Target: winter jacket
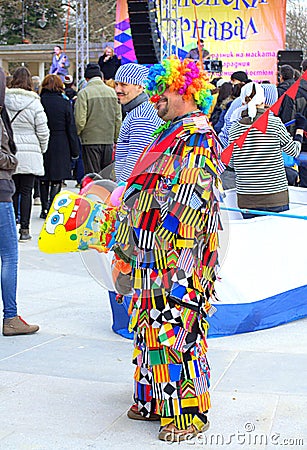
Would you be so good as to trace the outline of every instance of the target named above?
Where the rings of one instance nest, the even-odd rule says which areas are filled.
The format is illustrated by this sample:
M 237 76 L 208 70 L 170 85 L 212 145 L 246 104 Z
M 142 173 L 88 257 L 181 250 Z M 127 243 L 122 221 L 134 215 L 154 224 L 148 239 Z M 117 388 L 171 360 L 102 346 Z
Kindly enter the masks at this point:
M 100 66 L 100 69 L 104 76 L 104 80 L 114 79 L 116 71 L 117 71 L 121 64 L 121 62 L 116 55 L 105 61 L 104 62 L 105 55 L 101 55 L 98 61 L 98 65 Z
M 287 123 L 295 118 L 296 113 L 300 113 L 307 117 L 307 80 L 301 79 L 299 87 L 295 99 L 290 98 L 286 95 L 283 101 L 280 109 L 278 115 L 281 119 L 283 123 Z M 288 130 L 292 136 L 295 134 L 296 127 L 295 124 L 288 127 Z M 303 151 L 307 151 L 307 141 L 305 137 L 304 137 L 302 149 Z
M 47 118 L 41 103 L 40 98 L 37 93 L 19 88 L 6 89 L 5 104 L 10 119 L 14 135 L 14 140 L 17 147 L 17 152 L 16 156 L 18 160 L 18 166 L 15 174 L 25 174 L 44 175 L 43 157 L 42 154 L 47 150 L 49 135 L 49 130 L 47 124 Z M 14 118 L 18 111 L 22 111 L 18 115 Z
M 77 98 L 75 105 L 75 116 L 78 135 L 80 135 L 81 141 L 83 145 L 108 144 L 112 144 L 117 141 L 121 125 L 121 109 L 116 96 L 115 90 L 106 85 L 98 76 L 90 79 L 86 87 L 79 92 Z
M 71 177 L 71 158 L 77 158 L 79 155 L 79 145 L 73 113 L 72 107 L 70 101 L 64 97 L 61 93 L 48 91 L 46 89 L 41 92 L 41 101 L 48 119 L 48 126 L 50 130 L 50 137 L 47 151 L 44 155 L 44 160 L 45 174 L 43 179 L 53 181 L 65 180 Z
M 18 163 L 17 159 L 12 153 L 8 143 L 9 139 L 3 122 L 0 115 L 0 202 L 8 202 L 12 200 L 12 196 L 14 193 L 14 183 L 12 179 L 12 175 Z

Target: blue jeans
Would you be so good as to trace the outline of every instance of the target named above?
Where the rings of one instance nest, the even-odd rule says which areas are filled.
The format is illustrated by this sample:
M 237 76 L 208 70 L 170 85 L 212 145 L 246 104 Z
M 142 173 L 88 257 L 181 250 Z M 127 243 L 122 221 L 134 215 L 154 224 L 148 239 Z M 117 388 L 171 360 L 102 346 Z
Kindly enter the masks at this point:
M 1 286 L 3 306 L 3 318 L 5 319 L 15 317 L 17 314 L 17 306 L 16 302 L 17 282 L 18 258 L 18 245 L 15 216 L 13 206 L 13 204 L 9 202 L 0 202 L 0 247 L 1 269 Z
M 287 203 L 287 205 L 272 207 L 264 207 L 250 208 L 255 210 L 264 211 L 278 213 L 283 212 L 289 210 L 289 206 Z M 256 217 L 262 217 L 263 215 L 252 214 L 248 213 L 242 213 L 244 219 L 248 219 Z

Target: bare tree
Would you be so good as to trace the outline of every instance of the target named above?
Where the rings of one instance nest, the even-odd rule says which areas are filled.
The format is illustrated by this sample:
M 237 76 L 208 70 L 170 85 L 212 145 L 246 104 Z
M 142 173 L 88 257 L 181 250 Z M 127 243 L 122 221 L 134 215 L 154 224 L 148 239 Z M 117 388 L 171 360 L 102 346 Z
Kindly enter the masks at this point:
M 304 51 L 307 47 L 307 24 L 306 19 L 307 9 L 305 1 L 295 0 L 288 0 L 287 5 L 287 15 L 286 38 L 286 49 L 289 50 L 301 49 Z

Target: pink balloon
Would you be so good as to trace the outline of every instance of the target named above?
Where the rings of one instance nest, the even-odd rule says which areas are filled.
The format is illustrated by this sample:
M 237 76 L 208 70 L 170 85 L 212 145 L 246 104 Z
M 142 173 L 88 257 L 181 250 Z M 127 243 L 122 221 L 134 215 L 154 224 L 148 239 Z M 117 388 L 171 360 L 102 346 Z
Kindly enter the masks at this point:
M 93 181 L 88 182 L 90 183 L 84 184 L 86 185 L 82 187 L 79 193 L 81 195 L 87 194 L 85 193 L 90 189 L 91 185 L 95 182 Z
M 125 189 L 125 186 L 117 186 L 119 187 L 115 188 L 113 192 L 111 193 L 110 202 L 112 206 L 119 206 L 121 202 L 121 197 Z

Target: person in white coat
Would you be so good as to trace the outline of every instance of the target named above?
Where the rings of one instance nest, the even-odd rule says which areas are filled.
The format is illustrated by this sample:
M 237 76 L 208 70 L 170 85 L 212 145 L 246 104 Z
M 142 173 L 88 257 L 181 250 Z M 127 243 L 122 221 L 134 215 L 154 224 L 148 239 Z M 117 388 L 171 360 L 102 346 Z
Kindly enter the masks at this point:
M 18 165 L 13 178 L 15 185 L 16 191 L 13 197 L 14 208 L 17 221 L 19 211 L 20 209 L 20 241 L 26 241 L 32 238 L 29 231 L 32 203 L 32 193 L 35 176 L 40 176 L 44 175 L 43 153 L 47 151 L 49 136 L 49 129 L 47 123 L 47 117 L 45 113 L 38 94 L 33 91 L 33 83 L 31 74 L 26 67 L 20 67 L 15 70 L 11 83 L 11 87 L 6 91 L 5 104 L 13 130 L 15 143 L 17 147 L 17 153 Z

